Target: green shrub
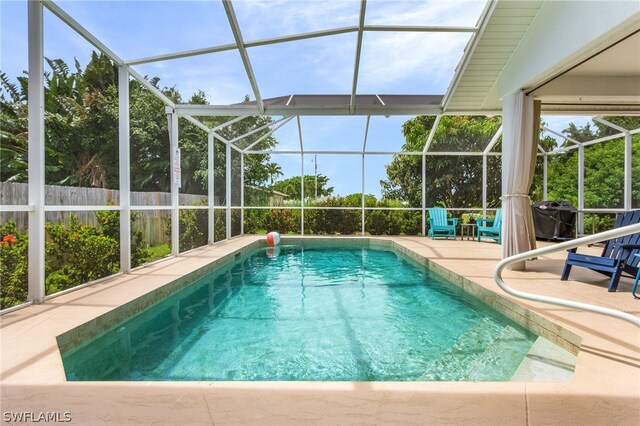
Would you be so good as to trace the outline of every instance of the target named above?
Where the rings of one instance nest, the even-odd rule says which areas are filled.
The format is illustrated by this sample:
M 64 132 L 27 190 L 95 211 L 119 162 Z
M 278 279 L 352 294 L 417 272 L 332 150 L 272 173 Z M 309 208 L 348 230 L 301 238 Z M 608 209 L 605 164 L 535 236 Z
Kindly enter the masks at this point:
M 98 211 L 95 215 L 99 226 L 82 225 L 74 214 L 70 214 L 70 225 L 66 227 L 60 224 L 45 223 L 46 238 L 45 245 L 45 294 L 51 294 L 117 273 L 120 268 L 119 225 L 120 211 Z M 25 302 L 28 297 L 28 233 L 19 233 L 14 222 L 10 221 L 0 227 L 1 238 L 0 243 L 0 309 L 2 309 Z M 131 258 L 133 267 L 141 264 L 149 258 L 149 253 L 144 244 L 141 231 L 132 231 L 132 242 Z M 131 213 L 132 222 L 138 219 L 139 213 Z
M 179 212 L 179 251 L 182 252 L 208 244 L 208 211 L 203 209 L 191 210 L 181 209 Z M 167 215 L 165 225 L 165 235 L 171 236 L 172 225 L 170 215 Z M 203 199 L 193 204 L 195 206 L 200 206 L 207 205 L 207 200 Z
M 46 284 L 47 290 L 59 291 L 114 274 L 119 271 L 120 265 L 119 240 L 105 234 L 101 228 L 80 224 L 76 216 L 72 214 L 70 218 L 70 224 L 67 229 L 63 225 L 46 223 L 45 228 L 48 240 L 45 244 L 45 274 L 47 278 Z M 61 275 L 66 275 L 68 279 L 62 277 Z
M 149 260 L 150 254 L 146 247 L 143 236 L 142 231 L 133 227 L 133 223 L 140 218 L 140 212 L 130 212 L 131 225 L 131 266 L 134 267 L 138 266 Z M 95 215 L 99 225 L 99 228 L 103 235 L 107 236 L 115 240 L 119 243 L 120 221 L 120 212 L 113 210 L 107 210 L 103 211 L 97 211 Z M 112 205 L 111 202 L 106 205 Z
M 0 310 L 26 302 L 28 297 L 28 235 L 19 233 L 14 221 L 10 221 L 0 227 Z

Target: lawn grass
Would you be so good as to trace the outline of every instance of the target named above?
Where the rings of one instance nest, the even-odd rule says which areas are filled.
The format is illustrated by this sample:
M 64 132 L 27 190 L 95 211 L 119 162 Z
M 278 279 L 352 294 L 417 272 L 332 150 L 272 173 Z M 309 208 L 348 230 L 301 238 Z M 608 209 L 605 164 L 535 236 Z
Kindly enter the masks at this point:
M 164 243 L 154 246 L 148 247 L 148 251 L 150 256 L 147 262 L 152 262 L 161 258 L 168 256 L 171 252 L 171 248 L 169 243 Z

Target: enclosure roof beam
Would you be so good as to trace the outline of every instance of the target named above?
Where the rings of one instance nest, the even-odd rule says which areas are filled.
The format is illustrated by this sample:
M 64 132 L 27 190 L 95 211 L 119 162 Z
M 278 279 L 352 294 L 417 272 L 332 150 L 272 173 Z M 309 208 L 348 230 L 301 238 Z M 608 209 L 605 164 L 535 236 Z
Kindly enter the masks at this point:
M 214 105 L 197 105 L 181 104 L 175 107 L 181 115 L 201 116 L 255 116 L 259 115 L 282 116 L 294 116 L 298 115 L 309 116 L 346 116 L 350 115 L 361 116 L 381 116 L 392 115 L 396 116 L 415 115 L 441 115 L 441 110 L 438 105 L 426 104 L 409 104 L 379 105 L 359 105 L 351 115 L 349 111 L 349 105 L 265 105 L 263 113 L 254 104 Z
M 193 117 L 185 115 L 182 116 L 182 117 L 207 133 L 211 133 L 211 129 L 199 120 L 198 120 Z
M 182 58 L 227 51 L 233 50 L 237 50 L 237 45 L 233 43 L 231 44 L 227 44 L 197 49 L 183 51 L 167 54 L 139 58 L 125 61 L 126 65 L 137 65 L 157 62 Z
M 628 129 L 622 127 L 604 119 L 602 117 L 598 116 L 599 117 L 594 117 L 593 120 L 601 123 L 607 126 L 624 133 L 628 132 Z
M 435 135 L 436 130 L 438 125 L 441 118 L 441 115 L 437 115 L 434 122 L 429 134 L 427 140 L 423 149 L 423 154 L 426 154 L 430 146 Z
M 241 117 L 237 117 L 231 120 L 221 124 L 210 129 L 213 131 L 221 130 L 222 129 L 243 119 L 247 117 L 245 117 L 239 116 Z
M 240 153 L 244 152 L 237 147 L 232 144 L 229 143 L 229 141 L 218 133 L 210 130 L 210 134 L 215 138 L 216 138 L 222 142 L 226 145 L 230 146 L 230 148 Z
M 466 26 L 414 26 L 392 25 L 367 25 L 363 26 L 363 31 L 378 32 L 437 32 L 474 33 L 478 31 L 478 28 L 474 26 L 470 27 Z
M 237 48 L 239 52 L 254 94 L 257 106 L 262 115 L 264 112 L 264 105 L 255 76 L 243 38 L 231 0 L 223 0 L 223 4 L 236 42 Z
M 640 128 L 635 129 L 630 131 L 626 130 L 624 132 L 600 138 L 587 142 L 583 143 L 584 146 L 587 146 L 611 140 L 625 137 L 625 136 L 627 132 L 631 135 L 638 134 L 640 133 Z
M 301 33 L 292 35 L 261 39 L 245 42 L 244 45 L 247 48 L 262 46 L 301 40 L 324 37 L 354 32 L 358 30 L 358 26 L 351 26 L 332 29 L 310 32 Z M 124 61 L 129 65 L 135 65 L 181 58 L 201 55 L 226 51 L 237 49 L 237 45 L 232 43 L 191 50 L 183 51 L 172 53 L 135 59 Z
M 494 135 L 493 137 L 485 149 L 483 153 L 485 155 L 489 153 L 493 148 L 501 136 L 503 131 L 503 126 L 501 125 Z
M 280 128 L 286 124 L 294 118 L 292 117 L 286 117 L 286 119 L 282 122 L 277 125 L 267 133 L 254 142 L 243 150 L 243 152 L 246 152 L 271 135 Z
M 42 0 L 42 4 L 52 13 L 92 45 L 103 53 L 117 65 L 124 65 L 124 61 L 116 54 L 96 37 L 51 0 Z M 174 108 L 175 104 L 172 101 L 137 72 L 129 68 L 129 74 L 133 77 L 164 102 L 168 106 Z
M 360 7 L 357 41 L 356 46 L 355 59 L 353 79 L 352 86 L 351 97 L 349 107 L 349 111 L 352 115 L 354 113 L 356 96 L 358 78 L 361 52 L 362 48 L 363 32 L 366 10 L 366 0 L 361 0 Z
M 360 31 L 360 26 L 348 26 L 324 30 L 308 32 L 283 36 L 246 41 L 243 45 L 247 48 L 263 46 L 315 38 L 351 33 Z M 165 54 L 133 59 L 124 61 L 126 65 L 136 65 L 182 58 L 234 50 L 237 48 L 237 44 L 231 43 Z M 459 33 L 473 33 L 478 31 L 477 27 L 453 26 L 402 26 L 380 25 L 363 25 L 362 31 L 379 32 L 436 32 Z
M 289 117 L 284 117 L 274 122 L 269 122 L 262 126 L 252 130 L 242 135 L 229 140 L 229 143 L 233 143 L 238 141 L 244 138 L 262 130 L 274 124 L 276 124 L 284 120 Z
M 420 151 L 368 151 L 364 153 L 361 151 L 340 151 L 318 150 L 308 150 L 304 151 L 300 150 L 284 150 L 280 151 L 272 150 L 253 150 L 249 151 L 244 151 L 243 154 L 315 154 L 338 155 L 388 155 L 433 156 L 457 156 L 480 157 L 485 155 L 481 152 L 453 152 L 445 151 L 441 152 L 435 151 L 424 153 Z M 487 156 L 501 156 L 502 154 L 498 152 L 489 152 Z
M 542 129 L 562 138 L 569 142 L 573 143 L 577 145 L 582 145 L 582 143 L 559 132 L 553 130 L 543 125 Z
M 42 0 L 43 5 L 51 12 L 71 28 L 92 45 L 108 56 L 113 61 L 118 65 L 125 65 L 124 61 L 96 37 L 92 34 L 51 0 Z
M 608 136 L 607 136 L 590 141 L 580 144 L 585 147 L 596 144 L 608 141 L 625 137 L 625 133 L 620 133 Z M 563 153 L 577 148 L 579 145 L 572 145 L 572 146 L 556 149 L 548 153 L 550 154 Z M 629 131 L 629 135 L 640 134 L 640 128 Z
M 69 15 L 51 0 L 43 0 L 43 5 L 62 21 L 87 41 L 103 53 L 118 65 L 125 65 L 124 61 L 96 37 Z M 129 68 L 127 72 L 149 90 L 153 93 L 167 105 L 174 108 L 176 104 L 154 86 L 146 79 L 133 69 Z
M 175 109 L 176 105 L 173 101 L 166 96 L 162 91 L 150 83 L 148 80 L 133 69 L 129 67 L 129 74 L 137 80 L 141 84 L 161 100 L 162 100 L 165 105 Z

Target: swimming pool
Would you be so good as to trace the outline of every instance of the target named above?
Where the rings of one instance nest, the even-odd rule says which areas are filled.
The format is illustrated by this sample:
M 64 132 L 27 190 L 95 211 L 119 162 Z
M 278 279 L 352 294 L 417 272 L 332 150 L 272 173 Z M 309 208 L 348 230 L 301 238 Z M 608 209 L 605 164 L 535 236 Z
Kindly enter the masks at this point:
M 147 310 L 92 339 L 62 354 L 67 380 L 245 380 L 390 381 L 439 380 L 452 381 L 508 381 L 530 348 L 536 336 L 410 259 L 387 249 L 362 247 L 281 246 L 278 253 L 262 248 L 216 270 Z

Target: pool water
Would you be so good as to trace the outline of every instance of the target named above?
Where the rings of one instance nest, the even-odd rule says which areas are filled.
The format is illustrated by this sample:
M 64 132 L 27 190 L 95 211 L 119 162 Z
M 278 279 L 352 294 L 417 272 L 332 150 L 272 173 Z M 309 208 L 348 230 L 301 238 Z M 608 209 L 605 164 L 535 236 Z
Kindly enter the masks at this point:
M 170 297 L 94 339 L 63 354 L 67 380 L 258 381 L 413 381 L 419 380 L 458 381 L 509 381 L 537 337 L 412 260 L 388 250 L 358 247 L 321 247 L 281 246 L 274 251 L 262 248 L 201 278 Z

